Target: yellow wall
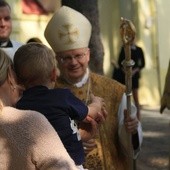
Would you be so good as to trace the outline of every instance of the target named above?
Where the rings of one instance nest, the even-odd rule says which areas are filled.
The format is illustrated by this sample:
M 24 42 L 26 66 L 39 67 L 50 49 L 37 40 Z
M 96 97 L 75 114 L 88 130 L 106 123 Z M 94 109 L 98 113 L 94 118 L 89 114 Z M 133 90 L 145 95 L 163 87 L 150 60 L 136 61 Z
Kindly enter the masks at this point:
M 142 77 L 140 83 L 140 92 L 139 90 L 140 99 L 141 103 L 145 105 L 150 105 L 155 106 L 159 105 L 160 101 L 160 77 L 159 69 L 157 45 L 158 41 L 157 34 L 156 35 L 157 29 L 157 17 L 155 13 L 155 4 L 152 4 L 151 1 L 144 0 L 142 1 L 138 1 L 138 12 L 139 20 L 138 24 L 140 39 L 140 43 L 143 48 L 145 54 L 146 66 L 144 70 L 143 71 Z
M 22 13 L 21 2 L 20 0 L 7 0 L 7 1 L 10 5 L 12 9 L 13 30 L 12 33 L 11 38 L 20 41 L 24 43 L 30 38 L 34 37 L 38 37 L 47 45 L 48 45 L 44 37 L 44 30 L 46 26 L 47 23 L 51 17 L 51 14 L 47 15 L 26 15 Z M 60 0 L 57 1 L 57 5 L 59 8 L 60 4 Z
M 158 18 L 157 23 L 157 27 L 158 33 L 157 33 L 159 45 L 158 46 L 158 52 L 160 68 L 161 80 L 161 90 L 163 89 L 165 81 L 165 78 L 169 62 L 170 58 L 170 27 L 169 29 L 170 23 L 170 11 L 169 7 L 170 5 L 170 1 L 168 0 L 156 0 L 157 2 L 157 14 Z
M 103 63 L 104 68 L 104 72 L 107 76 L 111 76 L 112 72 L 112 69 L 111 60 L 117 60 L 117 56 L 119 52 L 119 42 L 120 44 L 119 29 L 120 20 L 119 13 L 119 5 L 117 1 L 113 2 L 112 0 L 100 0 L 99 2 L 98 0 L 99 12 L 100 22 L 101 32 L 101 36 L 104 47 L 104 54 L 105 52 L 104 61 L 104 65 Z
M 101 31 L 101 35 L 104 45 L 105 50 L 104 67 L 105 74 L 110 77 L 112 72 L 113 67 L 110 63 L 111 59 L 117 60 L 119 50 L 121 45 L 120 40 L 119 31 L 120 17 L 123 15 L 131 18 L 134 23 L 137 29 L 137 43 L 143 48 L 145 56 L 146 63 L 146 67 L 142 72 L 142 76 L 140 81 L 140 85 L 139 94 L 141 104 L 147 106 L 151 106 L 155 107 L 160 105 L 160 98 L 162 94 L 166 72 L 168 66 L 168 62 L 170 58 L 170 50 L 169 52 L 170 44 L 170 32 L 168 27 L 168 23 L 170 23 L 170 18 L 168 15 L 169 11 L 170 1 L 166 0 L 162 1 L 163 0 L 151 1 L 146 0 L 138 1 L 134 1 L 134 4 L 130 3 L 133 1 L 122 0 L 118 1 L 114 0 L 104 0 L 106 1 L 99 0 L 100 19 Z

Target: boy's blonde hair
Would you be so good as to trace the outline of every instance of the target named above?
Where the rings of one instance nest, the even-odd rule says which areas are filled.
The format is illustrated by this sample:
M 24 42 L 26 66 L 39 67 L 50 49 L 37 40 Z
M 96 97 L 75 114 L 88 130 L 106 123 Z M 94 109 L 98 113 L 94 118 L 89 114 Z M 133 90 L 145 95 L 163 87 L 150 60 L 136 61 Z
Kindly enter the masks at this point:
M 4 83 L 8 76 L 8 72 L 9 66 L 13 65 L 12 64 L 12 60 L 10 58 L 4 51 L 0 49 L 0 86 Z
M 30 87 L 36 85 L 44 85 L 50 81 L 52 71 L 56 68 L 57 70 L 57 63 L 54 52 L 49 48 L 43 44 L 41 43 L 37 43 L 33 42 L 25 45 L 22 45 L 16 52 L 14 56 L 14 67 L 19 83 L 23 84 L 26 87 Z

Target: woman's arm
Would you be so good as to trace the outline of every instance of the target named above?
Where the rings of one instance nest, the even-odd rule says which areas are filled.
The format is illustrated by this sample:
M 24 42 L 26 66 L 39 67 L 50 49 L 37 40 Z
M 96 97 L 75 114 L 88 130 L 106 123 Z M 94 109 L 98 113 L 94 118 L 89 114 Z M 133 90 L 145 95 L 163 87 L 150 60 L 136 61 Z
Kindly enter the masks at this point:
M 61 141 L 57 133 L 50 124 L 46 118 L 42 115 L 36 112 L 32 112 L 34 113 L 31 113 L 27 121 L 28 122 L 29 120 L 30 129 L 29 130 L 31 134 L 30 137 L 30 143 L 31 149 L 32 161 L 35 165 L 37 169 L 44 170 L 64 170 L 77 170 L 77 169 L 73 161 L 68 154 Z

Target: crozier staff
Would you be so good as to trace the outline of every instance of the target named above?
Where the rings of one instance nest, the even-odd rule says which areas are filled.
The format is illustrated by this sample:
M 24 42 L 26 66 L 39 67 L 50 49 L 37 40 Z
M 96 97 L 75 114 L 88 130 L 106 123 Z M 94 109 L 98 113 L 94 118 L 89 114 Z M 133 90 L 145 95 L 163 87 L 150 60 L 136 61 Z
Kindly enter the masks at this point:
M 131 112 L 131 105 L 132 87 L 132 66 L 134 65 L 134 61 L 131 58 L 131 44 L 134 40 L 135 36 L 135 28 L 131 21 L 127 20 L 123 18 L 121 18 L 121 22 L 120 31 L 122 39 L 122 40 L 124 47 L 125 54 L 125 58 L 122 63 L 124 68 L 125 74 L 125 82 L 126 88 L 127 106 L 127 116 L 130 116 Z M 133 169 L 133 165 L 132 156 L 133 153 L 132 148 L 132 137 L 130 134 L 128 137 L 127 143 L 128 142 L 129 161 L 129 165 L 128 169 L 131 170 Z

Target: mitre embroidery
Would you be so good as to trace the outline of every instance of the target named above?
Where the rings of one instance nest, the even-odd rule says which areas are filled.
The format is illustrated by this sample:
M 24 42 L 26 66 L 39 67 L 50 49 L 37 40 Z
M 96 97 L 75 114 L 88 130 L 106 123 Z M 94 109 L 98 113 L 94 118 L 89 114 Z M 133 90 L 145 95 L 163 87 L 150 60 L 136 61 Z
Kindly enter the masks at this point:
M 62 27 L 63 28 L 59 30 L 59 37 L 61 41 L 65 41 L 65 44 L 71 44 L 75 42 L 79 36 L 79 32 L 78 29 L 71 24 L 65 24 L 67 25 L 63 25 Z

